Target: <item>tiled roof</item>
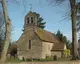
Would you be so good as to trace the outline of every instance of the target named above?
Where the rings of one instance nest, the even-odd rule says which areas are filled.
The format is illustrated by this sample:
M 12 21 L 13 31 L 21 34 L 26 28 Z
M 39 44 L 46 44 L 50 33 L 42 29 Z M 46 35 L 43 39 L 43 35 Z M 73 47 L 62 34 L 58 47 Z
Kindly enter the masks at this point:
M 47 31 L 40 28 L 37 28 L 35 31 L 37 35 L 38 35 L 41 40 L 54 43 L 59 43 L 58 39 L 50 32 Z
M 51 51 L 63 51 L 64 49 L 64 47 L 65 43 L 61 42 L 59 43 L 54 43 L 54 44 Z
M 38 28 L 36 28 L 35 30 L 35 34 L 34 37 L 35 35 L 34 39 L 37 35 L 39 38 L 39 39 L 45 42 L 55 43 L 59 43 L 59 41 L 52 33 L 42 29 Z M 27 45 L 26 47 L 27 44 L 26 43 L 28 39 L 27 40 L 27 36 L 30 36 L 26 34 L 28 33 L 23 34 L 25 33 L 23 33 L 20 37 L 18 41 L 17 40 L 17 45 L 19 49 L 19 50 L 23 50 L 27 49 Z M 32 35 L 32 37 L 33 37 L 33 36 Z
M 32 12 L 32 11 L 29 11 L 27 15 L 25 16 L 26 18 L 29 14 L 33 14 L 31 15 L 38 16 Z

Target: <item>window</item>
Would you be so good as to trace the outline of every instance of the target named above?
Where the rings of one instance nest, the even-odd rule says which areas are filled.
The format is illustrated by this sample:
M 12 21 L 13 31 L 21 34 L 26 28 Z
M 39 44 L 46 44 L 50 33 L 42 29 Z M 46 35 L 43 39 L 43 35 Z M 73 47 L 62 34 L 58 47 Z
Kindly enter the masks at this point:
M 27 24 L 29 24 L 29 16 L 27 19 Z
M 29 49 L 31 49 L 31 40 L 29 40 Z
M 33 23 L 33 17 L 31 17 L 31 23 Z

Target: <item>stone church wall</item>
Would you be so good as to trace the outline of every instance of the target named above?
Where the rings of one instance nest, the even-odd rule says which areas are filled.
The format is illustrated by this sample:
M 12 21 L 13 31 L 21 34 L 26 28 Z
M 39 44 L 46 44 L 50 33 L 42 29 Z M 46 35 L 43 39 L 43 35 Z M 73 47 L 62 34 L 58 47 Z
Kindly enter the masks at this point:
M 18 56 L 20 58 L 24 57 L 24 58 L 37 58 L 38 59 L 38 58 L 42 58 L 42 41 L 38 38 L 38 36 L 33 32 L 30 31 L 29 33 L 27 32 L 26 35 L 29 35 L 30 35 L 25 37 L 26 39 L 22 43 L 21 42 L 19 47 L 22 47 L 20 48 L 21 50 L 20 51 L 18 50 Z M 29 49 L 29 38 L 31 40 L 31 49 Z M 29 34 L 31 34 L 29 35 Z M 31 36 L 30 36 L 31 35 Z
M 52 51 L 51 55 L 52 53 L 52 56 L 57 56 L 57 58 L 61 58 L 62 54 L 62 52 L 60 51 Z
M 47 57 L 45 56 L 51 56 L 51 51 L 53 44 L 54 43 L 47 42 L 43 42 L 42 47 L 42 57 L 45 58 Z

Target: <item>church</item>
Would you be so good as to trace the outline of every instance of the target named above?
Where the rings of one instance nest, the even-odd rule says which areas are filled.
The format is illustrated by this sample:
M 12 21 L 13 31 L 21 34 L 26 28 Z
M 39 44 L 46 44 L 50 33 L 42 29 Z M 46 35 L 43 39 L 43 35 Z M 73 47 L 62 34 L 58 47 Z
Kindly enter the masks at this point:
M 42 29 L 37 26 L 38 22 L 37 24 L 38 18 L 36 14 L 35 14 L 31 11 L 30 10 L 26 16 L 25 15 L 24 22 L 24 30 L 22 34 L 18 40 L 17 43 L 17 54 L 19 59 L 23 59 L 21 58 L 28 59 L 32 59 L 30 58 L 36 59 L 34 58 L 39 59 L 43 58 L 43 59 L 47 57 L 47 56 L 51 56 L 58 55 L 60 57 L 61 57 L 63 52 L 66 48 L 66 45 L 64 43 L 60 44 L 60 41 L 50 32 L 46 30 Z

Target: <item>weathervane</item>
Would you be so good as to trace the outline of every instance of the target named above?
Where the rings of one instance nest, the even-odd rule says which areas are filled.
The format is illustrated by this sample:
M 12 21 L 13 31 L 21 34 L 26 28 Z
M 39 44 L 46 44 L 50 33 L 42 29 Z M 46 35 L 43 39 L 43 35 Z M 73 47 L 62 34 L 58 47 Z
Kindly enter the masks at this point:
M 30 10 L 32 10 L 32 4 L 30 4 Z

